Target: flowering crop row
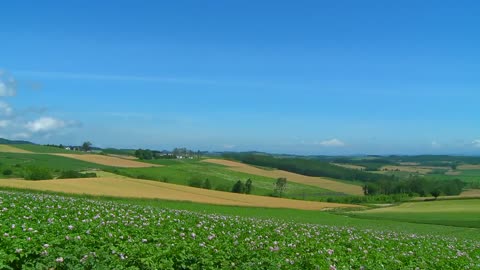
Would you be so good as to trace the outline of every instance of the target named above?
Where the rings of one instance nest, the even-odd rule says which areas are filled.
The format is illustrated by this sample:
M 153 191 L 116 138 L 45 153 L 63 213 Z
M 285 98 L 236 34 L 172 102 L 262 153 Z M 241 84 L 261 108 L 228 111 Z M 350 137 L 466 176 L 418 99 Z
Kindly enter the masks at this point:
M 0 269 L 208 269 L 445 269 L 480 269 L 480 242 L 462 241 L 447 237 L 415 235 L 350 228 L 291 223 L 270 219 L 258 219 L 229 216 L 200 214 L 188 211 L 166 209 L 48 195 L 11 192 L 0 192 Z

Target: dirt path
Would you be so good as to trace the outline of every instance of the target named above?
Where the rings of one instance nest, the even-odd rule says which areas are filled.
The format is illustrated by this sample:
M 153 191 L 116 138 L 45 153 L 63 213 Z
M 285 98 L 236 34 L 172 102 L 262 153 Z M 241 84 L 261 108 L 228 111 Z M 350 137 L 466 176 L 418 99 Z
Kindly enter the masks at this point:
M 221 165 L 227 166 L 230 170 L 257 175 L 268 177 L 275 178 L 285 177 L 289 181 L 318 187 L 338 192 L 355 195 L 363 195 L 363 191 L 360 186 L 344 183 L 320 177 L 314 177 L 306 176 L 281 170 L 266 170 L 262 169 L 242 163 L 233 161 L 217 159 L 207 159 L 202 162 L 208 162 Z

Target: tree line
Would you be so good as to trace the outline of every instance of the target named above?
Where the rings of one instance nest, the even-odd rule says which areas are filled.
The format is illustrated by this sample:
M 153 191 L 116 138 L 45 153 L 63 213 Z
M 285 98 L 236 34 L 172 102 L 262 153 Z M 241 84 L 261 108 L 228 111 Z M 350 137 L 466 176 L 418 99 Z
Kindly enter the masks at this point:
M 293 158 L 288 157 L 284 158 L 278 158 L 270 155 L 246 153 L 225 153 L 223 157 L 229 159 L 237 160 L 249 164 L 259 166 L 270 167 L 309 176 L 326 177 L 343 180 L 362 182 L 365 195 L 377 195 L 382 194 L 386 195 L 397 194 L 408 194 L 412 196 L 418 195 L 421 196 L 457 195 L 461 193 L 465 185 L 465 183 L 458 179 L 448 180 L 440 180 L 417 176 L 412 176 L 407 179 L 401 179 L 393 175 L 388 175 L 372 173 L 338 166 L 317 159 L 299 158 L 301 157 Z

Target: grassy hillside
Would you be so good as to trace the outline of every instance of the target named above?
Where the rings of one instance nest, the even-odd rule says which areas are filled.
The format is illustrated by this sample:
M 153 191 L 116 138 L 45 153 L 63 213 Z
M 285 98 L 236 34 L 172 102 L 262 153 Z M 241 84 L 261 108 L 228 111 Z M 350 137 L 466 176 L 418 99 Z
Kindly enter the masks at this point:
M 232 171 L 224 166 L 192 160 L 158 160 L 152 163 L 166 165 L 163 167 L 141 168 L 119 168 L 109 171 L 119 174 L 135 178 L 154 180 L 183 185 L 191 185 L 192 182 L 209 180 L 212 185 L 212 189 L 224 191 L 230 191 L 235 183 L 239 180 L 245 182 L 248 178 L 253 181 L 253 189 L 252 194 L 270 196 L 273 192 L 273 185 L 276 179 L 262 176 Z M 288 182 L 286 191 L 283 195 L 288 198 L 292 198 L 312 200 L 320 200 L 321 197 L 335 192 L 317 187 L 290 182 Z
M 10 153 L 0 153 L 0 172 L 8 169 L 12 170 L 12 175 L 5 175 L 0 173 L 0 178 L 8 178 L 23 177 L 23 172 L 27 167 L 31 166 L 47 168 L 53 171 L 74 170 L 83 170 L 96 168 L 97 169 L 107 169 L 108 167 L 102 165 L 53 155 L 43 154 L 32 154 Z
M 105 148 L 107 149 L 102 149 L 102 153 L 106 154 L 117 155 L 134 156 L 135 150 L 129 149 L 121 149 L 109 148 Z
M 10 145 L 25 144 L 33 144 L 32 142 L 21 140 L 9 140 L 4 138 L 0 138 L 0 144 Z
M 432 224 L 452 226 L 476 228 L 480 228 L 480 199 L 466 199 L 464 200 L 444 200 L 424 202 L 412 202 L 404 203 L 398 206 L 382 208 L 359 212 L 354 213 L 359 217 L 373 219 L 392 220 L 416 223 Z
M 36 153 L 73 153 L 80 154 L 83 152 L 78 151 L 74 151 L 66 150 L 62 148 L 59 148 L 50 146 L 46 146 L 31 144 L 17 144 L 19 145 L 15 145 L 15 147 L 28 151 Z

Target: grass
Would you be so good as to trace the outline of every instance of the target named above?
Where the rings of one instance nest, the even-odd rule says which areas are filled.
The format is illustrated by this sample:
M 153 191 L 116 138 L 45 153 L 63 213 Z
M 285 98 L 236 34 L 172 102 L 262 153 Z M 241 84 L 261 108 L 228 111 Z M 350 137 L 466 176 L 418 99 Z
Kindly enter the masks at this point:
M 36 153 L 71 153 L 80 154 L 83 152 L 78 151 L 64 150 L 66 149 L 54 147 L 30 144 L 19 144 L 14 147 L 24 150 Z
M 373 219 L 371 218 L 392 220 L 416 223 L 432 224 L 473 228 L 480 228 L 480 199 L 467 199 L 463 200 L 444 200 L 424 202 L 408 202 L 397 206 L 364 211 L 359 212 L 355 212 L 355 216 L 359 217 Z
M 247 173 L 256 175 L 260 175 L 265 177 L 276 178 L 284 177 L 288 179 L 290 183 L 295 182 L 295 183 L 318 187 L 336 192 L 354 195 L 363 195 L 363 191 L 360 185 L 358 185 L 351 183 L 347 183 L 334 179 L 323 177 L 312 177 L 290 172 L 279 170 L 266 170 L 251 166 L 243 163 L 220 159 L 208 159 L 204 162 L 225 166 L 228 170 L 233 171 Z
M 122 177 L 115 177 L 92 178 L 70 179 L 64 179 L 36 181 L 0 179 L 0 186 L 40 190 L 44 190 L 79 194 L 102 195 L 133 198 L 153 198 L 171 200 L 179 200 L 213 204 L 264 207 L 285 208 L 304 209 L 315 210 L 345 207 L 354 208 L 359 206 L 353 205 L 295 200 L 224 192 L 203 189 L 145 180 Z
M 208 178 L 214 189 L 225 191 L 230 191 L 234 184 L 239 180 L 245 182 L 248 178 L 252 179 L 254 188 L 251 194 L 267 196 L 271 195 L 273 191 L 273 183 L 277 180 L 274 178 L 233 171 L 224 166 L 193 160 L 155 160 L 154 164 L 168 165 L 163 167 L 141 168 L 127 168 L 117 169 L 113 172 L 123 175 L 129 176 L 135 178 L 141 178 L 160 181 L 182 185 L 189 185 L 190 181 L 195 180 L 203 181 Z M 296 183 L 290 181 L 284 196 L 290 198 L 314 200 L 318 200 L 326 194 L 332 194 L 332 191 L 313 186 Z
M 53 155 L 43 154 L 33 154 L 11 153 L 0 153 L 0 168 L 2 171 L 7 168 L 13 170 L 13 174 L 9 176 L 5 176 L 2 174 L 0 174 L 0 178 L 22 177 L 24 168 L 28 166 L 44 167 L 53 170 L 83 170 L 96 168 L 97 169 L 105 169 L 108 167 L 101 165 L 87 162 Z
M 116 155 L 121 155 L 134 156 L 135 150 L 125 149 L 124 149 L 107 148 L 102 150 L 102 153 Z

